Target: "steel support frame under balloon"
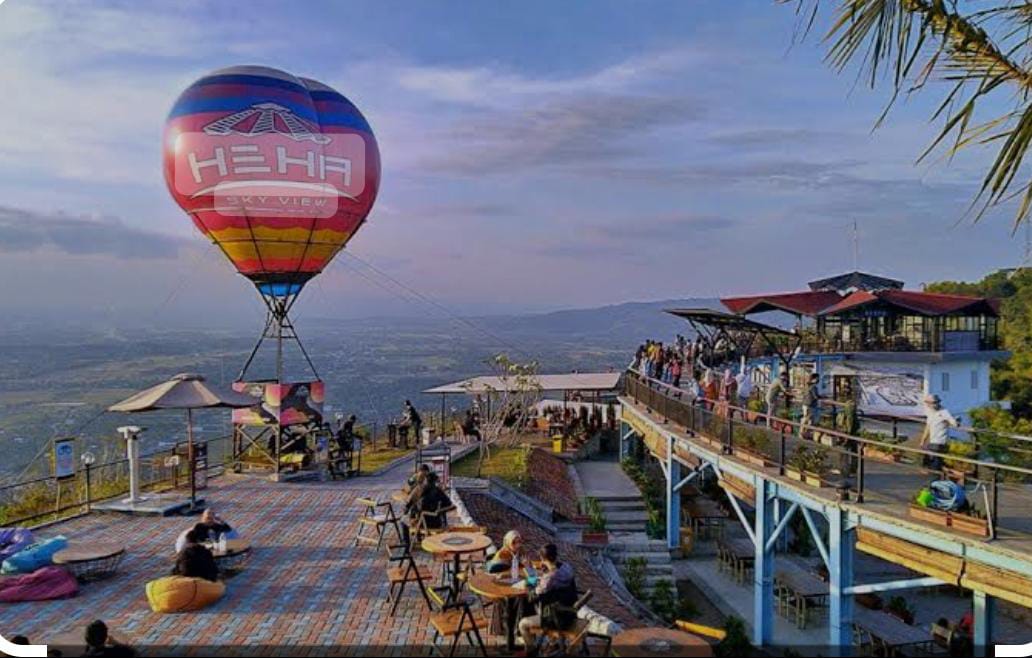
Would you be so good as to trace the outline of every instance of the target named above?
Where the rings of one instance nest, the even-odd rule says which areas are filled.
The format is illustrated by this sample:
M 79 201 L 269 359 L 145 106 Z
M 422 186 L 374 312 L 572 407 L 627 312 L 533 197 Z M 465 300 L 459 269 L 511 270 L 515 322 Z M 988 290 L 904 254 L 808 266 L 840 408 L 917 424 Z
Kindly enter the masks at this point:
M 263 343 L 267 340 L 276 340 L 276 372 L 275 379 L 277 383 L 283 383 L 284 340 L 291 341 L 296 343 L 315 379 L 320 380 L 319 374 L 298 335 L 289 317 L 289 312 L 298 297 L 298 293 L 285 296 L 261 295 L 267 309 L 266 321 L 263 330 L 243 366 L 236 381 L 245 381 L 247 373 Z

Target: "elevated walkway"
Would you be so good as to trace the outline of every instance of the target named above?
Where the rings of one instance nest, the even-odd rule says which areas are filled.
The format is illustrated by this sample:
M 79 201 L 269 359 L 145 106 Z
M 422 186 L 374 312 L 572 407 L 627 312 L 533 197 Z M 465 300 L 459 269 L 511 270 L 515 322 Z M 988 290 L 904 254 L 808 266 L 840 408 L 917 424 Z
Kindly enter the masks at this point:
M 734 421 L 678 400 L 676 392 L 663 390 L 663 385 L 629 374 L 626 392 L 621 399 L 621 455 L 637 437 L 662 464 L 667 482 L 668 537 L 678 538 L 680 515 L 680 489 L 706 472 L 714 473 L 755 547 L 753 643 L 769 646 L 773 640 L 773 583 L 776 540 L 796 513 L 804 516 L 829 574 L 829 644 L 847 647 L 853 640 L 853 595 L 868 592 L 888 592 L 911 587 L 954 584 L 974 591 L 975 646 L 988 646 L 996 597 L 1032 608 L 1032 494 L 1025 486 L 993 486 L 994 500 L 987 500 L 986 512 L 995 513 L 995 540 L 957 528 L 936 525 L 908 516 L 909 498 L 931 477 L 920 469 L 866 460 L 856 476 L 810 486 L 786 475 L 786 443 L 801 442 L 788 421 L 780 421 L 787 431 L 781 434 L 780 456 L 736 449 L 735 436 L 744 447 L 748 436 L 755 447 L 760 428 L 744 421 Z M 856 548 L 926 575 L 922 578 L 863 584 L 854 582 L 853 555 Z

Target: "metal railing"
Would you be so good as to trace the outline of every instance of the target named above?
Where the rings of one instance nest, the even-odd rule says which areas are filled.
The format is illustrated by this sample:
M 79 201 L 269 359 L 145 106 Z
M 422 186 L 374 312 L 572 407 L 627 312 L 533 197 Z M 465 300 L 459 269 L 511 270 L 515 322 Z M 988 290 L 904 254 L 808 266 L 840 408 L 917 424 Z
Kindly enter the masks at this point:
M 74 475 L 60 479 L 53 476 L 40 477 L 0 486 L 0 526 L 48 522 L 64 519 L 89 512 L 93 504 L 125 495 L 129 492 L 129 459 L 124 457 L 101 463 L 88 464 L 80 463 Z M 151 491 L 189 487 L 189 467 L 186 442 L 178 442 L 173 446 L 140 456 L 141 491 Z M 207 463 L 201 470 L 210 476 L 225 469 L 232 461 L 231 436 L 195 442 L 195 446 L 207 447 Z
M 869 473 L 872 460 L 920 474 L 943 477 L 942 470 L 926 468 L 920 464 L 926 458 L 940 459 L 955 470 L 966 471 L 966 480 L 984 491 L 983 510 L 990 538 L 996 536 L 999 515 L 1000 493 L 1008 478 L 1024 482 L 1032 478 L 1032 469 L 937 452 L 868 437 L 851 435 L 834 429 L 769 415 L 718 401 L 702 399 L 690 400 L 686 392 L 631 370 L 624 379 L 624 393 L 668 421 L 683 427 L 687 433 L 704 440 L 723 453 L 742 457 L 760 467 L 774 469 L 782 476 L 802 468 L 799 450 L 804 447 L 811 455 L 827 454 L 822 463 L 810 463 L 811 467 L 826 466 L 827 457 L 837 455 L 840 473 L 813 472 L 824 484 L 836 488 L 840 497 L 863 503 L 866 496 L 877 496 L 879 492 L 868 490 Z M 887 457 L 897 456 L 900 461 L 887 461 Z

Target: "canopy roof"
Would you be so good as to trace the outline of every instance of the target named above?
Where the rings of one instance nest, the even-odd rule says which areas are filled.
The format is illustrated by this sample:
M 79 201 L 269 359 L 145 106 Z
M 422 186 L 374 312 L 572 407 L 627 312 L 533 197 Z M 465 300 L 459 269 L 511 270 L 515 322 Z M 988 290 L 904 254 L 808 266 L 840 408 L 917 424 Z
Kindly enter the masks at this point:
M 847 273 L 812 281 L 808 285 L 812 291 L 836 291 L 842 293 L 853 291 L 872 291 L 890 289 L 903 289 L 904 281 L 857 271 Z
M 976 297 L 890 289 L 872 292 L 866 291 L 857 291 L 845 297 L 838 303 L 822 311 L 820 315 L 824 316 L 835 315 L 870 305 L 879 303 L 910 313 L 926 316 L 938 316 L 956 314 L 989 315 L 995 317 L 999 314 L 998 300 Z
M 175 376 L 167 381 L 139 392 L 107 409 L 113 412 L 139 412 L 162 409 L 190 409 L 220 407 L 249 407 L 256 404 L 256 399 L 248 395 L 210 384 L 201 375 L 184 373 Z
M 726 331 L 733 331 L 740 330 L 744 331 L 761 332 L 771 334 L 794 335 L 781 328 L 751 320 L 740 315 L 703 308 L 695 308 L 693 309 L 667 309 L 665 312 L 689 321 L 690 322 L 722 329 Z
M 721 302 L 733 313 L 741 315 L 771 311 L 783 311 L 799 315 L 811 316 L 839 302 L 842 297 L 838 292 L 831 290 L 808 291 L 740 297 L 722 298 Z
M 542 391 L 609 391 L 618 388 L 621 372 L 606 372 L 604 373 L 582 373 L 539 375 L 531 378 Z M 422 393 L 431 394 L 482 394 L 500 392 L 509 392 L 519 390 L 519 378 L 503 378 L 496 376 L 480 376 L 425 390 Z

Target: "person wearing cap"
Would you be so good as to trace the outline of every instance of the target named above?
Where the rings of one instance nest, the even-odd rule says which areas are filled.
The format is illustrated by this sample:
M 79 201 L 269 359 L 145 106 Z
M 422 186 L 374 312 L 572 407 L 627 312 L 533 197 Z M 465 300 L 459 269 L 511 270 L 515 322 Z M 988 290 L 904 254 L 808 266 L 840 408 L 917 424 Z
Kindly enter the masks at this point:
M 926 410 L 926 423 L 923 431 L 920 445 L 933 453 L 946 454 L 949 437 L 949 427 L 959 427 L 957 419 L 947 410 L 942 405 L 939 395 L 927 394 L 924 399 Z M 941 470 L 943 466 L 943 458 L 939 456 L 931 456 L 925 455 L 924 460 L 925 467 L 934 470 Z

